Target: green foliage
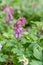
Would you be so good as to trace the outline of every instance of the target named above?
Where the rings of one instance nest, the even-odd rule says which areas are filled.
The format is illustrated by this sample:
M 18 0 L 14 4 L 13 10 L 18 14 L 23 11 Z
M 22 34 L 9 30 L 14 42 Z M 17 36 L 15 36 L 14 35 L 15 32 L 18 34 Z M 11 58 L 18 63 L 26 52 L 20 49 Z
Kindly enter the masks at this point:
M 0 65 L 8 65 L 8 62 L 11 63 L 9 62 L 14 63 L 10 65 L 23 65 L 23 62 L 19 62 L 19 59 L 23 58 L 23 55 L 25 55 L 25 56 L 28 60 L 28 65 L 42 65 L 43 63 L 43 28 L 42 30 L 43 26 L 43 1 L 41 0 L 8 0 L 10 1 L 6 0 L 0 0 L 0 43 L 2 46 L 1 50 L 0 51 Z M 18 18 L 18 17 L 22 16 L 26 18 L 26 25 L 22 28 L 24 28 L 24 32 L 22 33 L 22 37 L 18 39 L 17 40 L 14 34 L 14 29 L 12 24 L 14 24 Z M 5 23 L 5 22 L 4 18 L 6 14 L 5 15 L 2 11 L 2 7 L 6 5 L 8 5 L 13 7 L 14 11 L 13 19 L 12 23 Z M 4 63 L 6 64 L 3 64 Z

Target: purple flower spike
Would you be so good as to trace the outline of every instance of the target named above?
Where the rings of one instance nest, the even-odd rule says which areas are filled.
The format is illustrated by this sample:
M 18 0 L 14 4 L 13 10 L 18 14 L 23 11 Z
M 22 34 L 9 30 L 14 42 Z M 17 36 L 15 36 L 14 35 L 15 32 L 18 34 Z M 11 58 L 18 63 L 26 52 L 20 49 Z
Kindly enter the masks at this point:
M 14 24 L 14 32 L 16 36 L 16 38 L 20 38 L 23 31 L 21 26 L 16 24 Z
M 23 31 L 23 30 L 22 26 L 26 23 L 26 19 L 22 17 L 20 17 L 16 22 L 14 25 L 14 32 L 16 36 L 16 38 L 20 38 Z
M 3 7 L 2 11 L 5 13 L 7 13 L 5 17 L 5 21 L 8 22 L 12 20 L 13 18 L 13 16 L 12 16 L 14 12 L 13 8 L 8 6 L 4 6 L 6 7 Z

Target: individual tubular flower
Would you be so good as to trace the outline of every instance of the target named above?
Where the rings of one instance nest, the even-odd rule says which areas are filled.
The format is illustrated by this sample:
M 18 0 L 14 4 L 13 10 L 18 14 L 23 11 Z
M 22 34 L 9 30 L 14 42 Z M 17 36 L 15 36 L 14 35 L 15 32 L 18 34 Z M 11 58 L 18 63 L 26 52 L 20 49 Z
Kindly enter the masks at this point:
M 13 8 L 7 5 L 8 6 L 3 7 L 2 11 L 5 13 L 7 13 L 5 17 L 5 21 L 8 22 L 12 20 L 13 18 L 13 16 L 12 16 L 14 12 Z
M 20 38 L 23 31 L 23 30 L 22 26 L 26 23 L 26 19 L 22 17 L 20 17 L 16 22 L 14 25 L 14 32 L 16 36 L 16 38 Z
M 16 36 L 16 38 L 20 38 L 23 30 L 22 29 L 21 25 L 18 25 L 17 23 L 15 24 L 14 25 L 14 32 Z
M 19 17 L 17 21 L 17 24 L 23 26 L 21 25 L 25 25 L 26 21 L 27 20 L 23 17 Z
M 23 58 L 18 60 L 20 61 L 19 62 L 23 63 L 23 65 L 28 65 L 28 61 L 29 62 L 27 58 L 23 55 Z

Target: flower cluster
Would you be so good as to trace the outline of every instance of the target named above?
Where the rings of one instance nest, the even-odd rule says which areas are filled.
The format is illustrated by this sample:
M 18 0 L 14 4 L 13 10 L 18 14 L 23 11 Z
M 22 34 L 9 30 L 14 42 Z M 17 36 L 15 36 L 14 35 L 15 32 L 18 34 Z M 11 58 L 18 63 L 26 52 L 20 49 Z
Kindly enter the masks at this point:
M 14 25 L 14 27 L 16 38 L 20 38 L 23 31 L 22 26 L 25 25 L 26 21 L 27 20 L 23 17 L 19 17 Z M 7 5 L 8 6 L 3 7 L 2 11 L 5 13 L 7 13 L 5 17 L 5 22 L 10 22 L 13 18 L 13 16 L 12 16 L 14 12 L 13 8 Z
M 23 58 L 18 60 L 20 61 L 18 62 L 23 62 L 23 65 L 28 65 L 29 62 L 27 58 L 23 55 Z
M 5 17 L 5 22 L 8 22 L 12 20 L 13 18 L 13 16 L 12 16 L 14 12 L 13 8 L 7 5 L 8 6 L 3 7 L 2 11 L 5 13 L 7 13 Z
M 16 38 L 20 38 L 23 31 L 22 26 L 26 23 L 26 19 L 23 17 L 19 17 L 15 24 L 14 23 L 14 27 Z

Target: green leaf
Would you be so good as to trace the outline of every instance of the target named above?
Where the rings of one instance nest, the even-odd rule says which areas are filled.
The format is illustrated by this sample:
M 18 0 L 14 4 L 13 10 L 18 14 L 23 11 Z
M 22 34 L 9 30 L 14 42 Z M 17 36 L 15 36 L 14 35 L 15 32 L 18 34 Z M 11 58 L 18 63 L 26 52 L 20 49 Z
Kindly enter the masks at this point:
M 32 60 L 30 63 L 30 65 L 42 65 L 42 62 L 36 60 Z
M 36 59 L 41 60 L 42 60 L 42 50 L 36 47 L 34 47 L 33 54 Z
M 0 54 L 0 62 L 5 62 L 8 57 L 7 55 Z

